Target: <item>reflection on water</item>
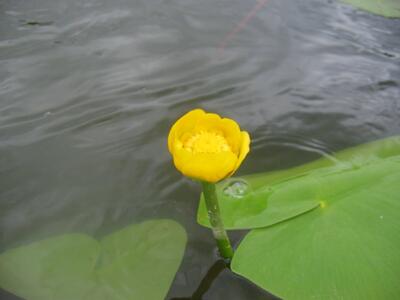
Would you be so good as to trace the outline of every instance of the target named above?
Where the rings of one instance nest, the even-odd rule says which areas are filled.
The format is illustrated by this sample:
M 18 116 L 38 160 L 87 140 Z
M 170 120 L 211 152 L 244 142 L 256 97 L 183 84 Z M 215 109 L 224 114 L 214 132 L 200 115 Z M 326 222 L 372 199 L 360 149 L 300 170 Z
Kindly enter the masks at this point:
M 181 177 L 173 168 L 166 147 L 166 137 L 170 126 L 179 115 L 196 106 L 235 118 L 253 137 L 252 152 L 241 169 L 240 174 L 283 168 L 299 164 L 352 145 L 399 133 L 400 21 L 369 15 L 335 1 L 268 1 L 241 30 L 229 38 L 222 54 L 217 49 L 227 36 L 254 7 L 255 2 L 219 0 L 194 1 L 190 0 L 84 1 L 39 0 L 24 2 L 7 0 L 0 3 L 0 245 L 1 250 L 65 232 L 82 232 L 99 237 L 129 224 L 152 218 L 171 218 L 181 223 L 188 230 L 189 241 L 184 260 L 168 296 L 178 298 L 192 296 L 208 270 L 217 259 L 211 234 L 195 222 L 199 191 L 197 185 Z M 213 284 L 205 299 L 219 299 L 229 286 L 231 299 L 271 299 L 248 283 L 224 271 Z M 233 240 L 238 242 L 244 233 L 234 232 Z

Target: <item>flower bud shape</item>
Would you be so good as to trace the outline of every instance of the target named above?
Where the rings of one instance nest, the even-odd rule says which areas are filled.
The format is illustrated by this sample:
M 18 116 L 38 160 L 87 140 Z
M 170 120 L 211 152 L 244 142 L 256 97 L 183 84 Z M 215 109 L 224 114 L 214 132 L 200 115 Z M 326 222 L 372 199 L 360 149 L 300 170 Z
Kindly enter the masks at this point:
M 245 131 L 241 131 L 239 125 L 233 120 L 226 118 L 222 118 L 218 115 L 213 113 L 207 113 L 201 109 L 194 109 L 184 115 L 174 123 L 170 131 L 168 138 L 168 148 L 173 158 L 175 167 L 183 174 L 188 177 L 199 180 L 214 183 L 230 176 L 238 169 L 249 151 L 250 141 L 249 134 Z

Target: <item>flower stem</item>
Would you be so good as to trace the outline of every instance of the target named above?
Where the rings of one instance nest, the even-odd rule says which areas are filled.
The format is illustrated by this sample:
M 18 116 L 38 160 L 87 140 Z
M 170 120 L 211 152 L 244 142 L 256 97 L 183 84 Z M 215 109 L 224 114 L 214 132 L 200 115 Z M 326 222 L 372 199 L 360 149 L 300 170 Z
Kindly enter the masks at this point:
M 220 253 L 223 258 L 230 261 L 233 256 L 233 250 L 228 236 L 224 228 L 220 213 L 215 184 L 203 181 L 202 182 L 203 192 L 206 206 L 207 208 L 209 219 L 212 228 L 213 234 L 215 239 Z

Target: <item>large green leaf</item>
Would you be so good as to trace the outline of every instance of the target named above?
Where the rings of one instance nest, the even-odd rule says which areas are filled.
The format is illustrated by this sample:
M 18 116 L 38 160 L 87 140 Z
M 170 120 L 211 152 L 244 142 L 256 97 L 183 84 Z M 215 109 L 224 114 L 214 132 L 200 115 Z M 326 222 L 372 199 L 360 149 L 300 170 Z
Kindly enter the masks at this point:
M 251 181 L 233 178 L 217 188 L 217 195 L 221 208 L 221 214 L 226 229 L 243 229 L 265 227 L 298 215 L 308 211 L 320 205 L 309 193 L 314 191 L 309 189 L 304 191 L 296 190 L 301 187 L 293 186 L 291 190 L 279 188 L 280 184 L 266 186 L 257 190 L 252 190 Z M 210 227 L 207 211 L 204 202 L 203 195 L 201 199 L 198 212 L 198 221 L 202 226 Z M 300 195 L 296 199 L 292 195 Z
M 400 155 L 389 155 L 399 151 L 398 139 L 394 138 L 390 147 L 386 148 L 389 140 L 380 141 L 386 155 L 361 155 L 359 161 L 352 160 L 341 169 L 336 167 L 313 170 L 304 176 L 287 180 L 280 188 L 290 190 L 297 190 L 301 193 L 305 192 L 320 203 L 319 207 L 309 212 L 266 228 L 252 230 L 243 240 L 235 253 L 232 263 L 232 270 L 271 292 L 284 299 L 306 300 L 311 299 L 320 300 L 341 299 L 357 300 L 396 299 L 400 298 L 400 254 Z M 296 202 L 296 195 L 292 194 L 293 201 Z M 287 201 L 283 198 L 275 200 Z
M 217 192 L 224 224 L 227 229 L 245 229 L 258 228 L 272 225 L 309 211 L 319 206 L 320 202 L 317 196 L 322 188 L 318 185 L 319 177 L 359 167 L 369 163 L 389 157 L 396 154 L 400 154 L 400 137 L 391 137 L 385 139 L 344 150 L 332 156 L 325 157 L 307 164 L 286 170 L 251 175 L 240 178 L 232 178 L 217 184 Z M 210 226 L 204 200 L 202 194 L 199 206 L 197 217 L 199 224 L 208 227 Z M 324 187 L 326 193 L 337 193 L 348 188 L 343 184 L 338 186 L 330 186 Z M 307 185 L 298 180 L 307 177 Z
M 103 238 L 100 243 L 89 236 L 82 234 L 68 234 L 47 239 L 14 249 L 9 250 L 0 255 L 0 287 L 28 300 L 112 300 L 159 300 L 164 299 L 181 261 L 186 243 L 186 234 L 183 228 L 175 222 L 170 220 L 153 220 L 130 226 Z
M 341 0 L 344 2 L 372 13 L 386 17 L 400 17 L 400 0 Z

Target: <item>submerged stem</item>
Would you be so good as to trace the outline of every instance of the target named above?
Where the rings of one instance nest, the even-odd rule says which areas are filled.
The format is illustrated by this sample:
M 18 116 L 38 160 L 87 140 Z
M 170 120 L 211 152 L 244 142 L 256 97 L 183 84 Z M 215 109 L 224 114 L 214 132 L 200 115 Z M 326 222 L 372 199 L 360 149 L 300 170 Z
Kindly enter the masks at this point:
M 230 260 L 233 256 L 233 250 L 228 236 L 224 228 L 220 213 L 215 184 L 203 181 L 202 183 L 203 191 L 205 202 L 207 208 L 209 219 L 212 229 L 214 237 L 216 240 L 219 251 L 221 255 L 224 259 Z

